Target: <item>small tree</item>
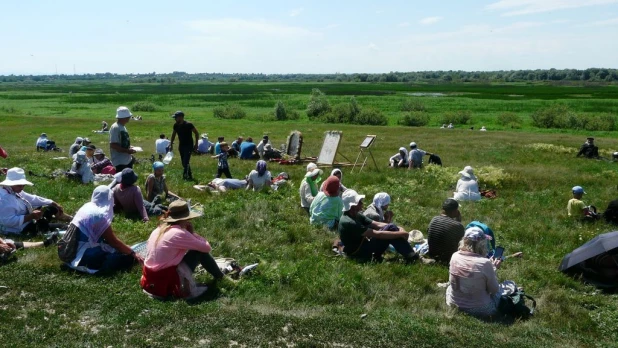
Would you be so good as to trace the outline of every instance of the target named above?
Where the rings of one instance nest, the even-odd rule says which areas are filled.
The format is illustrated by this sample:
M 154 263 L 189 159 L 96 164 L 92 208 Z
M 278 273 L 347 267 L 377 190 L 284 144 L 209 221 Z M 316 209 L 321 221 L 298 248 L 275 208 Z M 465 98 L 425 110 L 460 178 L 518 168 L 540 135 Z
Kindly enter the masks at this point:
M 274 112 L 275 116 L 275 119 L 281 121 L 286 120 L 288 119 L 287 115 L 287 111 L 284 103 L 280 100 L 276 103 Z
M 309 118 L 316 118 L 326 113 L 331 110 L 330 105 L 325 94 L 315 87 L 314 89 L 312 89 L 310 100 L 307 107 L 307 114 Z

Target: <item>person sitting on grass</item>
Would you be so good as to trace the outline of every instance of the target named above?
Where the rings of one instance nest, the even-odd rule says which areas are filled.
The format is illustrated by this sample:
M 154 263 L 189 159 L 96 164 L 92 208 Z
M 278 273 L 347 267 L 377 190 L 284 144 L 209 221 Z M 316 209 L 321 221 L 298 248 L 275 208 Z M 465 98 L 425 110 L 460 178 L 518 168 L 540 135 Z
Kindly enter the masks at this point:
M 260 156 L 257 150 L 256 146 L 253 142 L 253 138 L 249 137 L 240 145 L 240 154 L 239 158 L 243 160 L 258 159 L 260 159 Z
M 147 177 L 145 185 L 146 193 L 146 199 L 150 202 L 154 202 L 157 196 L 161 198 L 157 201 L 163 202 L 167 198 L 178 199 L 179 197 L 174 193 L 169 191 L 166 182 L 166 178 L 164 174 L 164 164 L 158 161 L 153 163 L 152 167 L 154 172 Z
M 90 183 L 94 181 L 94 174 L 89 164 L 87 156 L 85 152 L 79 150 L 74 157 L 73 163 L 70 170 L 68 174 L 69 178 L 72 178 L 82 182 L 84 184 Z
M 155 149 L 159 160 L 162 160 L 169 150 L 170 145 L 171 141 L 170 140 L 166 138 L 165 134 L 160 134 L 159 138 L 155 142 Z
M 234 157 L 238 157 L 240 155 L 241 151 L 241 144 L 243 143 L 244 139 L 242 136 L 239 136 L 238 138 L 231 143 L 230 156 Z
M 95 188 L 92 194 L 91 200 L 80 208 L 71 222 L 65 236 L 75 232 L 78 239 L 77 252 L 72 260 L 63 259 L 63 250 L 59 247 L 59 256 L 73 268 L 78 269 L 83 266 L 88 273 L 105 272 L 111 272 L 130 269 L 135 263 L 143 263 L 143 259 L 117 237 L 112 229 L 114 194 L 107 186 L 102 185 Z
M 246 190 L 260 191 L 265 187 L 270 187 L 272 184 L 272 177 L 271 173 L 267 169 L 267 164 L 264 160 L 259 160 L 256 164 L 256 169 L 251 171 L 248 176 Z
M 373 221 L 361 213 L 363 209 L 363 201 L 364 195 L 360 195 L 355 191 L 350 189 L 345 191 L 342 198 L 343 206 L 343 214 L 339 222 L 338 230 L 341 241 L 344 246 L 344 252 L 349 257 L 361 261 L 368 261 L 372 260 L 381 261 L 383 254 L 391 244 L 398 253 L 404 257 L 407 264 L 419 260 L 419 256 L 408 242 L 409 233 L 399 227 L 396 231 L 390 231 L 394 225 Z
M 106 121 L 102 121 L 102 125 L 101 132 L 107 132 L 109 131 L 109 127 L 107 122 Z
M 342 171 L 338 168 L 336 168 L 331 171 L 330 175 L 332 176 L 336 176 L 339 180 L 340 186 L 338 195 L 341 197 L 344 191 L 348 189 L 342 183 Z M 320 192 L 323 192 L 325 187 L 325 182 L 323 182 L 320 188 Z
M 458 201 L 477 201 L 481 200 L 481 196 L 479 190 L 478 182 L 473 169 L 471 166 L 466 166 L 463 170 L 458 173 L 462 176 L 457 183 L 456 188 L 456 192 L 454 192 L 454 199 Z
M 317 167 L 316 163 L 309 163 L 307 167 L 307 172 L 304 179 L 301 183 L 299 190 L 300 198 L 301 202 L 301 206 L 310 216 L 310 207 L 315 197 L 318 193 L 318 186 L 321 180 L 320 175 L 322 175 L 323 171 Z
M 404 148 L 406 147 L 399 147 L 399 152 L 391 157 L 390 156 L 389 162 L 389 166 L 393 168 L 408 168 L 408 151 Z
M 217 171 L 216 178 L 220 178 L 222 174 L 226 174 L 226 178 L 233 178 L 230 172 L 229 165 L 227 160 L 229 147 L 226 142 L 222 142 L 218 145 L 220 145 L 220 153 L 210 157 L 218 159 Z
M 131 168 L 124 168 L 121 172 L 116 174 L 115 182 L 120 184 L 115 186 L 112 188 L 114 199 L 114 212 L 123 212 L 127 215 L 139 215 L 144 223 L 149 221 L 148 215 L 144 203 L 141 190 L 140 190 L 139 186 L 134 185 L 138 178 L 138 177 Z
M 206 292 L 207 286 L 196 285 L 193 277 L 193 273 L 199 264 L 218 281 L 222 280 L 225 276 L 210 253 L 212 249 L 207 240 L 195 232 L 191 220 L 200 216 L 199 214 L 191 211 L 188 203 L 182 200 L 177 200 L 170 204 L 168 213 L 160 225 L 151 234 L 147 243 L 147 255 L 144 262 L 140 284 L 146 294 L 159 299 L 175 298 L 190 299 L 195 298 Z
M 264 146 L 264 148 L 263 159 L 267 161 L 271 160 L 272 159 L 281 159 L 282 157 L 281 151 L 277 149 L 273 149 L 272 145 L 269 143 Z
M 374 221 L 386 223 L 388 224 L 392 222 L 394 215 L 392 211 L 388 210 L 391 200 L 389 195 L 384 192 L 380 192 L 373 196 L 373 201 L 367 208 L 363 213 L 367 217 Z
M 464 234 L 465 230 L 461 222 L 461 214 L 459 210 L 459 203 L 455 200 L 449 198 L 442 203 L 442 211 L 440 215 L 433 218 L 430 223 L 427 230 L 428 238 L 428 256 L 437 261 L 444 263 L 449 262 L 452 256 L 458 249 L 458 245 Z
M 594 159 L 599 158 L 599 155 L 598 148 L 594 143 L 594 138 L 592 137 L 588 137 L 585 143 L 581 146 L 579 151 L 576 156 L 577 157 L 583 156 L 590 159 Z
M 208 138 L 208 134 L 205 133 L 201 135 L 201 139 L 198 141 L 198 145 L 197 154 L 200 155 L 211 153 L 213 152 L 213 148 L 212 147 L 214 144 L 209 141 Z
M 54 141 L 48 139 L 48 138 L 46 133 L 42 133 L 36 142 L 36 150 L 37 152 L 41 150 L 45 152 L 48 151 L 56 150 L 56 146 Z
M 76 137 L 76 139 L 74 143 L 70 146 L 69 151 L 69 157 L 71 158 L 80 150 L 82 146 L 83 138 L 81 137 Z
M 94 151 L 94 163 L 89 166 L 94 174 L 110 174 L 112 175 L 116 173 L 114 168 L 110 159 L 106 157 L 104 152 L 100 147 Z
M 581 200 L 584 194 L 587 194 L 581 186 L 574 186 L 572 189 L 573 198 L 568 201 L 567 208 L 568 217 L 572 217 L 584 219 L 591 214 L 590 208 Z
M 336 230 L 343 211 L 343 203 L 341 197 L 339 196 L 340 182 L 338 176 L 329 176 L 324 183 L 324 191 L 317 194 L 310 206 L 310 223 L 314 225 L 326 225 L 331 230 Z
M 257 150 L 260 157 L 260 158 L 264 159 L 265 146 L 270 143 L 268 135 L 264 135 L 262 139 L 258 144 L 256 147 Z
M 408 168 L 411 169 L 419 169 L 423 167 L 423 157 L 426 155 L 430 156 L 432 154 L 423 150 L 419 149 L 418 148 L 416 143 L 412 141 L 409 145 L 411 150 L 410 150 L 408 158 Z
M 483 317 L 490 317 L 498 314 L 498 306 L 500 298 L 499 285 L 495 271 L 500 267 L 501 259 L 487 259 L 487 241 L 490 237 L 477 227 L 471 227 L 466 230 L 463 237 L 459 243 L 458 250 L 451 256 L 449 268 L 449 285 L 446 292 L 446 304 L 474 316 Z
M 56 229 L 65 230 L 67 226 L 65 223 L 49 223 L 54 217 L 58 220 L 63 221 L 70 221 L 72 217 L 64 213 L 62 206 L 52 200 L 25 192 L 24 189 L 25 185 L 34 186 L 31 182 L 27 181 L 24 170 L 20 168 L 15 167 L 7 170 L 6 179 L 0 183 L 0 232 L 7 234 L 23 234 L 31 236 L 47 233 Z
M 223 136 L 219 136 L 217 139 L 217 143 L 215 143 L 214 148 L 214 154 L 217 155 L 221 153 L 221 143 L 224 142 L 224 138 Z

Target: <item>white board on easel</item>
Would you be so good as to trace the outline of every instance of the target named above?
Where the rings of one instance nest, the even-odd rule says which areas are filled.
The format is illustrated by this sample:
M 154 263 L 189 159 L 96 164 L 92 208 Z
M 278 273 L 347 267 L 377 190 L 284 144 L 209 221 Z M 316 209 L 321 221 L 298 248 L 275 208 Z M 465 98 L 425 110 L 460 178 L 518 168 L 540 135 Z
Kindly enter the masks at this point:
M 342 136 L 342 132 L 338 131 L 329 131 L 325 132 L 325 136 L 323 144 L 319 155 L 317 160 L 317 164 L 328 165 L 333 165 L 338 149 Z

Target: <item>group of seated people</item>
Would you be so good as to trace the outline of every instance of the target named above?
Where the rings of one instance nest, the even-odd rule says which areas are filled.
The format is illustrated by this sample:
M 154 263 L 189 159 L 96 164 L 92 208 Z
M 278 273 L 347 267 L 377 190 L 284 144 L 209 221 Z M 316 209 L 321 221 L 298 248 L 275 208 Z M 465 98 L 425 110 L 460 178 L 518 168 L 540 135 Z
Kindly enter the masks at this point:
M 46 133 L 42 133 L 37 140 L 35 145 L 36 147 L 36 151 L 45 151 L 43 152 L 50 151 L 61 151 L 61 149 L 57 147 L 55 141 L 48 139 L 48 137 Z
M 409 145 L 410 151 L 408 152 L 405 147 L 400 147 L 398 153 L 390 157 L 389 162 L 389 167 L 396 168 L 400 168 L 419 169 L 423 167 L 423 157 L 432 155 L 432 153 L 419 149 L 417 143 L 412 141 Z

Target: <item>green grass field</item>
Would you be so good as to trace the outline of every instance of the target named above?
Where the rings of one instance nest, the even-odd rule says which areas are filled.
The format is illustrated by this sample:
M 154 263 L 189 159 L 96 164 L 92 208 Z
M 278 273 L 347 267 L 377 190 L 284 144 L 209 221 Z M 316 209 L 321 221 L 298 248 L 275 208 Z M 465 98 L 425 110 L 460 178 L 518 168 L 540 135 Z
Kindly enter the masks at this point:
M 217 195 L 197 191 L 181 179 L 182 168 L 176 158 L 166 170 L 169 189 L 205 205 L 205 216 L 195 221 L 196 229 L 212 243 L 214 256 L 234 257 L 244 264 L 260 262 L 257 272 L 235 286 L 211 287 L 203 302 L 156 302 L 143 295 L 139 286 L 140 269 L 107 277 L 89 276 L 63 271 L 53 248 L 18 251 L 18 261 L 0 267 L 0 343 L 4 346 L 294 346 L 382 347 L 399 346 L 486 346 L 551 347 L 614 346 L 618 340 L 618 296 L 600 292 L 556 271 L 563 256 L 594 236 L 615 229 L 603 222 L 584 224 L 566 219 L 566 207 L 572 185 L 581 185 L 587 190 L 586 202 L 602 209 L 617 195 L 618 163 L 575 159 L 576 150 L 584 140 L 582 131 L 535 130 L 528 124 L 518 130 L 495 130 L 494 116 L 503 111 L 516 112 L 526 119 L 540 106 L 560 102 L 579 112 L 618 113 L 617 87 L 560 87 L 536 85 L 474 86 L 369 85 L 265 84 L 247 85 L 82 85 L 0 86 L 0 144 L 11 156 L 0 163 L 3 168 L 17 166 L 42 174 L 70 167 L 67 161 L 52 160 L 59 153 L 36 153 L 33 144 L 42 131 L 66 150 L 77 136 L 89 136 L 96 146 L 108 150 L 107 136 L 91 133 L 105 119 L 111 124 L 116 107 L 149 100 L 160 107 L 155 112 L 139 112 L 145 119 L 128 123 L 132 145 L 144 147 L 143 159 L 154 153 L 154 141 L 160 133 L 171 135 L 170 113 L 181 108 L 200 131 L 231 140 L 238 135 L 258 137 L 268 132 L 274 145 L 281 144 L 292 129 L 304 132 L 303 156 L 317 156 L 326 130 L 343 130 L 342 155 L 353 160 L 366 133 L 378 136 L 373 152 L 380 169 L 370 167 L 359 174 L 344 167 L 343 183 L 369 198 L 381 190 L 390 193 L 396 223 L 408 229 L 417 228 L 425 233 L 430 219 L 439 213 L 441 202 L 452 194 L 458 171 L 468 164 L 476 168 L 482 187 L 496 189 L 499 198 L 461 205 L 463 223 L 478 219 L 490 225 L 507 252 L 524 251 L 524 259 L 508 260 L 498 272 L 499 280 L 513 279 L 538 301 L 538 314 L 531 320 L 510 325 L 483 322 L 446 308 L 443 290 L 435 285 L 448 280 L 448 267 L 439 265 L 405 265 L 392 255 L 383 264 L 359 264 L 334 256 L 329 248 L 335 234 L 310 226 L 299 206 L 298 188 L 305 166 L 268 165 L 272 173 L 289 172 L 293 183 L 284 190 L 263 193 L 233 192 Z M 279 98 L 300 112 L 305 109 L 311 87 L 320 87 L 333 102 L 356 95 L 360 105 L 378 107 L 390 117 L 390 127 L 375 127 L 311 123 L 303 113 L 299 121 L 262 122 Z M 442 97 L 420 97 L 432 115 L 452 110 L 471 110 L 474 125 L 486 125 L 491 130 L 485 133 L 467 130 L 470 125 L 453 129 L 395 127 L 401 102 L 413 92 L 470 92 Z M 71 213 L 88 201 L 94 186 L 85 186 L 63 179 L 28 178 L 36 184 L 28 191 L 55 199 Z M 429 167 L 422 171 L 387 170 L 387 158 L 411 141 L 441 156 L 445 167 Z M 147 239 L 157 222 L 143 223 L 117 216 L 112 226 L 127 245 Z M 246 108 L 250 116 L 244 120 L 219 120 L 212 117 L 212 107 L 233 102 Z M 204 184 L 216 174 L 216 161 L 205 156 L 192 158 L 193 175 Z M 593 132 L 603 155 L 618 150 L 616 132 Z M 255 164 L 231 159 L 231 173 L 239 177 L 248 174 Z M 136 166 L 140 186 L 150 169 L 149 162 Z M 210 282 L 210 275 L 198 275 L 198 281 Z

